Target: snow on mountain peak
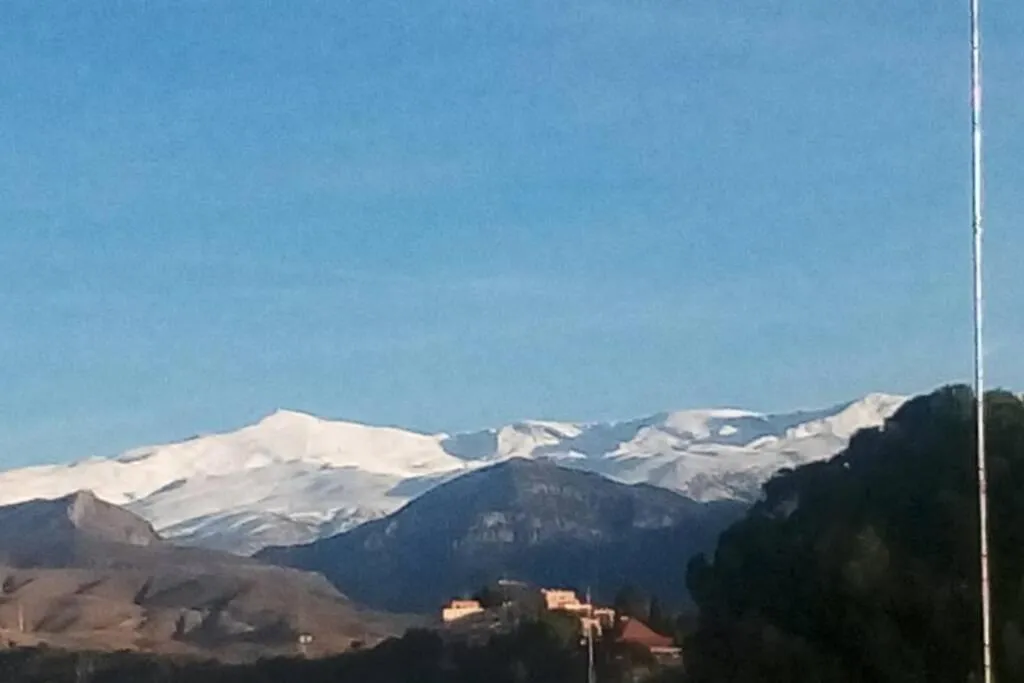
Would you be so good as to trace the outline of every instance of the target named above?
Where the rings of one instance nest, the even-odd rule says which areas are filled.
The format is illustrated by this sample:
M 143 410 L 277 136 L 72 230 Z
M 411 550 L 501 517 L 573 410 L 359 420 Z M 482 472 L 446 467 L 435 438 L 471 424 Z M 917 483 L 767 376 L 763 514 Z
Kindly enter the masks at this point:
M 257 421 L 257 425 L 271 429 L 292 428 L 306 426 L 312 423 L 320 422 L 320 418 L 304 412 L 284 409 L 279 409 Z
M 849 439 L 857 431 L 867 425 L 879 425 L 905 402 L 905 397 L 879 393 L 872 393 L 859 400 L 825 411 L 814 419 L 805 419 L 791 426 L 785 434 L 791 438 L 803 438 L 817 434 L 827 433 L 844 440 Z M 805 418 L 810 416 L 804 413 Z
M 67 465 L 42 466 L 0 473 L 0 504 L 59 497 L 87 488 L 102 499 L 125 506 L 150 521 L 161 534 L 183 541 L 241 552 L 252 552 L 266 545 L 308 542 L 392 512 L 413 497 L 465 471 L 515 457 L 551 459 L 564 465 L 589 470 L 629 483 L 644 482 L 677 490 L 699 500 L 755 498 L 762 483 L 780 468 L 827 457 L 842 449 L 856 429 L 879 425 L 903 403 L 903 397 L 874 393 L 857 401 L 825 410 L 769 415 L 734 409 L 673 411 L 626 422 L 592 423 L 525 421 L 479 432 L 428 435 L 406 430 L 325 419 L 301 412 L 280 410 L 236 431 L 195 437 L 178 443 L 134 449 L 114 458 L 94 458 Z
M 733 409 L 716 409 L 712 410 L 685 410 L 668 413 L 663 420 L 647 429 L 660 429 L 692 441 L 719 440 L 726 436 L 730 441 L 747 439 L 748 442 L 754 440 L 753 433 L 760 433 L 761 429 L 759 425 L 764 421 L 764 416 L 752 412 Z

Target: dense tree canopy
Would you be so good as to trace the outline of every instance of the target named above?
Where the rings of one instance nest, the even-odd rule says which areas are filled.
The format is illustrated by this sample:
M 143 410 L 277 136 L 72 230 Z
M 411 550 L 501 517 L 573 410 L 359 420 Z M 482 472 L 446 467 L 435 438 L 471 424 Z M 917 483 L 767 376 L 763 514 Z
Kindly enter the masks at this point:
M 74 653 L 44 648 L 0 651 L 0 681 L 7 683 L 275 683 L 298 680 L 307 683 L 557 683 L 586 680 L 587 657 L 580 643 L 579 621 L 562 614 L 548 612 L 539 619 L 525 622 L 511 633 L 494 636 L 481 644 L 444 638 L 439 632 L 412 630 L 400 639 L 392 639 L 373 649 L 320 660 L 274 659 L 246 665 L 232 666 L 129 653 Z M 598 640 L 594 659 L 600 683 L 624 683 L 634 680 L 634 673 L 654 670 L 653 662 L 647 652 L 625 644 Z
M 965 387 L 951 387 L 910 401 L 883 427 L 856 434 L 846 451 L 833 459 L 780 474 L 765 487 L 763 500 L 722 536 L 713 559 L 696 558 L 689 564 L 688 583 L 700 610 L 700 624 L 686 657 L 693 681 L 956 682 L 977 680 L 980 669 L 979 555 L 973 393 Z M 994 392 L 987 396 L 991 509 L 991 528 L 996 660 L 1001 681 L 1024 681 L 1024 403 L 1011 393 Z

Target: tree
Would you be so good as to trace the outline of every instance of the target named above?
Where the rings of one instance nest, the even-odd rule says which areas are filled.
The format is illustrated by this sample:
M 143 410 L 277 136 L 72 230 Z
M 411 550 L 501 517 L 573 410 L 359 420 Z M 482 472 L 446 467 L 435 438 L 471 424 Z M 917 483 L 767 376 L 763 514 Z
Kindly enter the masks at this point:
M 861 431 L 835 458 L 779 474 L 765 485 L 763 498 L 744 518 L 723 533 L 713 557 L 692 559 L 687 573 L 690 590 L 700 610 L 698 628 L 687 644 L 688 671 L 693 681 L 812 681 L 961 683 L 979 672 L 979 583 L 973 397 L 967 387 L 949 387 L 907 402 L 883 428 Z M 990 469 L 991 557 L 997 679 L 1024 680 L 1024 517 L 1024 402 L 1005 391 L 986 395 L 988 452 Z
M 561 611 L 548 611 L 541 614 L 537 622 L 538 634 L 539 639 L 556 643 L 563 648 L 573 648 L 577 646 L 582 636 L 580 621 L 577 616 Z M 533 633 L 527 629 L 526 633 Z
M 658 599 L 657 596 L 652 596 L 648 604 L 648 610 L 647 623 L 653 630 L 666 635 L 672 635 L 674 631 L 674 621 L 670 615 L 664 612 Z
M 484 609 L 491 609 L 499 607 L 503 605 L 505 601 L 503 593 L 498 589 L 492 586 L 488 585 L 479 590 L 473 595 L 473 599 L 479 602 Z
M 614 599 L 613 605 L 615 610 L 618 615 L 632 617 L 646 622 L 649 618 L 650 614 L 650 602 L 647 596 L 635 586 L 631 584 L 626 584 L 619 590 Z

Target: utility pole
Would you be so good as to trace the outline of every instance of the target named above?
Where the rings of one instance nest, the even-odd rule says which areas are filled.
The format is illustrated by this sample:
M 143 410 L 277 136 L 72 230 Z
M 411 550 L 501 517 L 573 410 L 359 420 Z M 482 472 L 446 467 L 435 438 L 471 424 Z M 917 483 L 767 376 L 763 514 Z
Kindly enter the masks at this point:
M 588 610 L 587 633 L 588 659 L 587 679 L 588 683 L 595 683 L 594 646 L 594 641 L 593 636 L 594 628 L 593 607 L 590 588 L 588 586 L 587 593 L 587 604 Z
M 993 683 L 991 635 L 991 609 L 988 525 L 988 490 L 985 433 L 985 385 L 983 341 L 983 191 L 981 115 L 982 109 L 980 20 L 980 0 L 970 0 L 971 103 L 971 176 L 974 295 L 974 386 L 976 405 L 976 453 L 979 511 L 980 565 L 983 677 L 984 683 Z

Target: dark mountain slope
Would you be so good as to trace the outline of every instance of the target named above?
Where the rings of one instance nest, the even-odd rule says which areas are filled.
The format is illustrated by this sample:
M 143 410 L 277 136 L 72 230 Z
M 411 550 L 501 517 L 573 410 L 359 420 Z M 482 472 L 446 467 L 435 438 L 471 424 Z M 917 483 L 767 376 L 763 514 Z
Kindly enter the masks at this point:
M 399 611 L 433 611 L 452 596 L 466 594 L 487 582 L 504 576 L 552 586 L 592 587 L 598 597 L 609 598 L 624 583 L 634 583 L 669 600 L 685 598 L 681 568 L 692 554 L 712 546 L 718 531 L 740 514 L 741 506 L 731 503 L 701 504 L 664 489 L 643 485 L 627 486 L 590 473 L 562 468 L 548 462 L 515 459 L 459 477 L 430 491 L 392 515 L 331 538 L 303 546 L 265 549 L 258 557 L 286 565 L 321 572 L 345 593 L 371 606 Z

